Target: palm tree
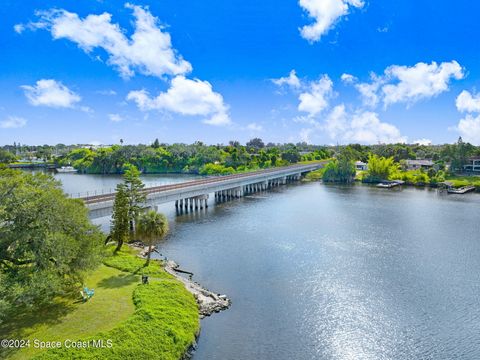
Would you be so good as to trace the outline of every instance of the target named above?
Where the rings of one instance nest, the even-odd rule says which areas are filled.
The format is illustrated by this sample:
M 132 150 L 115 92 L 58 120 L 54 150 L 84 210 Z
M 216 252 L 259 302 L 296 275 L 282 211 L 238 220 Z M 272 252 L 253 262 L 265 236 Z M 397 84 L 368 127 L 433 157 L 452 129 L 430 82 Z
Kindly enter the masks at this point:
M 147 256 L 147 260 L 145 266 L 149 265 L 151 254 L 155 241 L 159 240 L 165 237 L 169 230 L 168 220 L 164 214 L 158 213 L 152 209 L 147 212 L 141 213 L 138 218 L 136 224 L 136 234 L 139 239 L 149 246 L 149 250 Z

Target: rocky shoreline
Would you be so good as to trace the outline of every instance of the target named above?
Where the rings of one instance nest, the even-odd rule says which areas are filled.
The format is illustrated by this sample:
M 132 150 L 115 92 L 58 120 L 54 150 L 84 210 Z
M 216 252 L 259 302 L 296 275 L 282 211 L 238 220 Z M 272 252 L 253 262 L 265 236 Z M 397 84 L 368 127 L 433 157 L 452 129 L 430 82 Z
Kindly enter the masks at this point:
M 203 287 L 192 279 L 192 273 L 179 269 L 179 265 L 173 260 L 168 260 L 164 261 L 164 270 L 173 276 L 178 280 L 183 283 L 185 287 L 195 298 L 198 305 L 200 318 L 203 318 L 227 309 L 231 306 L 231 301 L 227 296 L 215 293 Z M 148 254 L 148 247 L 146 247 L 142 244 L 137 242 L 130 245 L 140 250 L 139 256 L 143 258 Z M 191 275 L 187 278 L 179 274 L 179 273 L 185 273 Z

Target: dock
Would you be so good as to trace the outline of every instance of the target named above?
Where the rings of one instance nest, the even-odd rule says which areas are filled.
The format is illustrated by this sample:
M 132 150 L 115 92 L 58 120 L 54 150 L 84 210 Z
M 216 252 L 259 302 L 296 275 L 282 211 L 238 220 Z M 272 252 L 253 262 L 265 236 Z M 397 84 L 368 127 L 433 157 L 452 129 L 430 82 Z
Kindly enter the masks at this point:
M 464 194 L 468 192 L 475 191 L 475 186 L 466 186 L 459 188 L 455 188 L 451 187 L 447 189 L 447 192 L 451 194 Z
M 400 180 L 395 180 L 391 181 L 383 181 L 375 186 L 382 188 L 391 188 L 404 184 L 404 181 Z

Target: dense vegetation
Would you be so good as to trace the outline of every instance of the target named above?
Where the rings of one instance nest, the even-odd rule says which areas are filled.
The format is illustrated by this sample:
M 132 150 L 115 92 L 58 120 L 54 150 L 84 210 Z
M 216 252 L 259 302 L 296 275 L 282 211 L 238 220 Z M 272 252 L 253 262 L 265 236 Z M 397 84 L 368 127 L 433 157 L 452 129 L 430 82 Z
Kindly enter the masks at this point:
M 323 172 L 323 182 L 331 182 L 350 183 L 354 181 L 356 173 L 355 166 L 355 156 L 354 152 L 349 149 L 345 149 L 337 155 L 337 158 L 327 164 Z
M 461 171 L 466 160 L 472 156 L 480 156 L 480 148 L 464 142 L 461 138 L 454 144 L 433 145 L 399 144 L 362 145 L 354 144 L 343 146 L 321 146 L 304 143 L 275 144 L 271 143 L 265 144 L 261 139 L 255 138 L 243 145 L 236 141 L 230 141 L 228 145 L 208 145 L 198 142 L 189 145 L 183 144 L 164 144 L 156 140 L 150 145 L 115 145 L 102 147 L 86 145 L 68 145 L 60 144 L 53 146 L 29 146 L 17 144 L 7 145 L 0 149 L 0 162 L 11 163 L 22 159 L 26 161 L 36 159 L 56 166 L 71 165 L 84 173 L 123 173 L 129 165 L 134 165 L 143 173 L 165 173 L 170 172 L 199 173 L 207 175 L 231 173 L 291 164 L 302 161 L 320 160 L 335 157 L 346 150 L 352 154 L 352 158 L 366 162 L 371 154 L 386 158 L 391 158 L 398 163 L 411 159 L 431 159 L 441 168 L 450 163 L 452 171 Z
M 15 158 L 42 159 L 58 166 L 72 165 L 81 172 L 105 174 L 112 173 L 123 173 L 129 165 L 133 165 L 145 173 L 163 173 L 174 172 L 210 174 L 227 174 L 231 173 L 291 164 L 301 161 L 321 160 L 330 157 L 332 152 L 324 147 L 301 144 L 269 144 L 265 145 L 261 139 L 256 138 L 243 145 L 236 141 L 232 141 L 227 145 L 206 145 L 199 141 L 191 145 L 181 144 L 160 144 L 157 139 L 152 145 L 116 145 L 103 147 L 83 146 L 74 146 L 46 147 L 5 146 L 4 151 L 10 155 L 14 154 Z
M 102 242 L 100 231 L 90 223 L 86 209 L 80 201 L 66 198 L 59 185 L 51 176 L 40 174 L 34 175 L 8 169 L 0 169 L 0 321 L 10 315 L 14 310 L 27 309 L 33 310 L 40 305 L 50 302 L 54 297 L 70 293 L 81 286 L 83 277 L 86 271 L 93 269 L 99 265 Z

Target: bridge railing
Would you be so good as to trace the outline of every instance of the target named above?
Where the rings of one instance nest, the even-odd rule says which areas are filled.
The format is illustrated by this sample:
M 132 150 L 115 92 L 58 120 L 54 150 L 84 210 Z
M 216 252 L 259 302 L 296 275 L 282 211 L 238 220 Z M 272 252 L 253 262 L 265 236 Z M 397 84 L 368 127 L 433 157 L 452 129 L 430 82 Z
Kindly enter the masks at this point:
M 149 194 L 171 190 L 186 188 L 214 183 L 218 183 L 237 179 L 253 177 L 260 175 L 273 175 L 287 173 L 293 171 L 309 171 L 318 166 L 322 163 L 317 164 L 295 165 L 286 167 L 266 169 L 252 172 L 241 173 L 228 175 L 208 177 L 202 179 L 164 185 L 148 187 L 143 190 L 144 194 Z M 86 202 L 84 203 L 94 203 L 113 200 L 115 194 L 115 190 L 107 194 L 95 194 L 79 197 Z

